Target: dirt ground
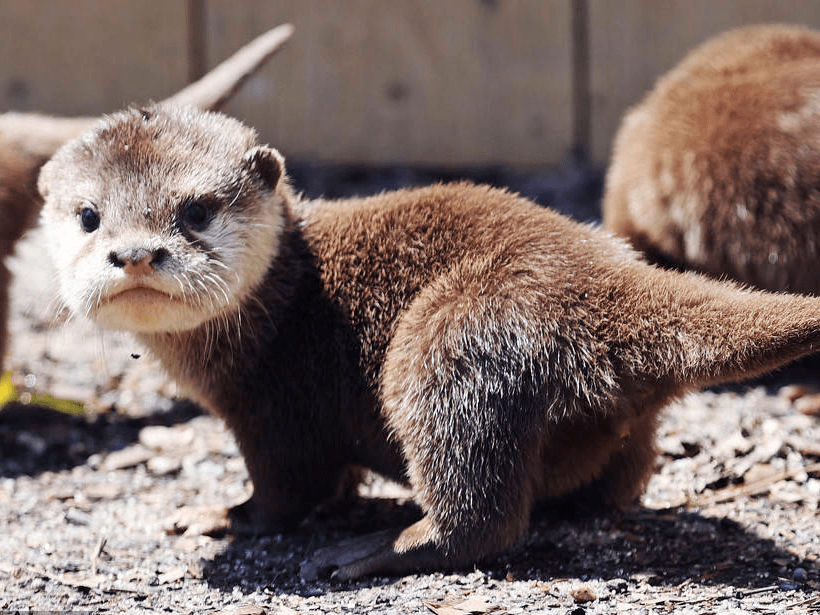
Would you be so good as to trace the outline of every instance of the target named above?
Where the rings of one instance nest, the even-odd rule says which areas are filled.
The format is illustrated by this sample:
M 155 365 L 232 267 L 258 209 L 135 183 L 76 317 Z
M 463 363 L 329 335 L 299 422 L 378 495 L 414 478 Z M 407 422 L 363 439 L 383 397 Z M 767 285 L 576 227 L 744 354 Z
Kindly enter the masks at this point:
M 305 582 L 299 577 L 299 563 L 315 548 L 376 529 L 406 525 L 420 514 L 407 491 L 375 477 L 362 487 L 358 501 L 328 505 L 316 511 L 294 534 L 237 539 L 180 532 L 175 524 L 181 513 L 240 502 L 249 494 L 246 471 L 233 439 L 220 422 L 176 396 L 151 359 L 123 335 L 104 334 L 83 321 L 59 322 L 53 300 L 51 272 L 36 232 L 26 239 L 12 265 L 16 275 L 11 320 L 12 342 L 4 367 L 14 374 L 18 400 L 0 410 L 0 611 L 72 611 L 148 613 L 435 613 L 439 615 L 474 613 L 820 613 L 820 522 L 820 419 L 805 414 L 779 388 L 787 383 L 819 384 L 817 365 L 807 364 L 760 383 L 692 395 L 668 409 L 659 437 L 658 469 L 639 508 L 593 516 L 571 506 L 536 511 L 529 536 L 510 553 L 472 569 L 363 580 L 355 583 Z M 54 411 L 55 399 L 76 402 Z

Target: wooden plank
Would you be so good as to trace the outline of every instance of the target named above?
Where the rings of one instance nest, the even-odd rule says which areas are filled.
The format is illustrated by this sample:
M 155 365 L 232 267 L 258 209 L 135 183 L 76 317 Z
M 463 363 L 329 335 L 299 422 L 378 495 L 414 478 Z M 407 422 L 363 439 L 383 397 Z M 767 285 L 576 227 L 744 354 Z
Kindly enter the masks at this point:
M 35 110 L 70 115 L 109 112 L 135 101 L 158 100 L 184 85 L 187 78 L 187 30 L 186 3 L 161 0 L 145 0 L 138 3 L 125 0 L 4 0 L 0 12 L 0 102 L 0 110 Z
M 659 76 L 676 64 L 690 49 L 715 34 L 737 26 L 771 22 L 798 23 L 820 28 L 820 3 L 815 0 L 623 0 L 616 2 L 590 0 L 590 34 L 592 109 L 592 149 L 594 159 L 604 164 L 609 158 L 612 139 L 626 109 L 640 100 Z
M 210 66 L 250 37 L 275 24 L 290 20 L 297 32 L 282 53 L 229 106 L 228 111 L 258 128 L 263 136 L 287 156 L 318 161 L 458 165 L 505 163 L 521 166 L 552 164 L 562 161 L 572 141 L 571 86 L 570 0 L 519 0 L 512 2 L 464 0 L 432 1 L 367 0 L 236 3 L 229 0 L 208 1 L 208 57 Z

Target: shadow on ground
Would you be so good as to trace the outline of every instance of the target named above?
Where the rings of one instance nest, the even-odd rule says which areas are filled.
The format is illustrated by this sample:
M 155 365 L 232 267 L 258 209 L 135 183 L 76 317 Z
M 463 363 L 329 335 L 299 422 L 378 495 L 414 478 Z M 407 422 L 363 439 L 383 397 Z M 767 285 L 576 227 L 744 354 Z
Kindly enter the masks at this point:
M 652 585 L 677 586 L 685 582 L 707 585 L 729 585 L 740 591 L 775 586 L 787 591 L 798 586 L 791 580 L 795 569 L 803 568 L 806 578 L 817 579 L 820 573 L 819 563 L 802 559 L 729 519 L 706 516 L 695 512 L 654 510 L 639 508 L 632 511 L 570 519 L 552 513 L 539 515 L 534 518 L 529 536 L 515 549 L 477 568 L 493 579 L 551 581 L 562 578 L 614 580 L 642 576 Z M 237 586 L 250 593 L 256 590 L 310 596 L 389 584 L 396 578 L 371 578 L 349 583 L 337 583 L 324 579 L 314 582 L 303 582 L 299 575 L 299 563 L 316 548 L 369 532 L 409 525 L 421 515 L 413 504 L 400 505 L 391 500 L 359 500 L 348 510 L 326 509 L 314 516 L 293 534 L 271 537 L 237 538 L 221 553 L 203 565 L 203 578 L 213 587 L 229 592 Z
M 123 415 L 110 411 L 91 417 L 68 414 L 44 406 L 9 403 L 0 410 L 0 477 L 15 477 L 21 475 L 35 476 L 47 471 L 59 471 L 85 464 L 90 455 L 119 450 L 137 441 L 140 430 L 147 425 L 169 426 L 187 421 L 203 413 L 199 407 L 188 401 L 178 401 L 168 410 L 137 418 Z

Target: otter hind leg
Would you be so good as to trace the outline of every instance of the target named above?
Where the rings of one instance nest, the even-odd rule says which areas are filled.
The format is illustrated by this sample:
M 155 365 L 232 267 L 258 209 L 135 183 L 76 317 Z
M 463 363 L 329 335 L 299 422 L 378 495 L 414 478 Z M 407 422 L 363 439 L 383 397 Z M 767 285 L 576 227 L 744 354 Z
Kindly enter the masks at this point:
M 550 404 L 541 368 L 543 347 L 535 338 L 532 325 L 511 296 L 471 295 L 461 283 L 444 281 L 419 296 L 400 320 L 385 359 L 381 391 L 384 414 L 389 431 L 402 448 L 408 479 L 426 516 L 403 531 L 369 536 L 317 553 L 305 571 L 316 574 L 323 567 L 337 565 L 336 577 L 349 578 L 379 572 L 402 573 L 421 568 L 442 568 L 467 565 L 503 551 L 519 540 L 528 526 L 533 497 L 533 477 L 545 414 Z
M 426 518 L 403 530 L 386 530 L 344 540 L 330 546 L 318 549 L 302 562 L 300 572 L 303 579 L 314 580 L 330 572 L 331 578 L 339 580 L 350 580 L 379 573 L 386 574 L 403 574 L 425 569 L 446 567 L 447 561 L 438 551 L 426 531 Z

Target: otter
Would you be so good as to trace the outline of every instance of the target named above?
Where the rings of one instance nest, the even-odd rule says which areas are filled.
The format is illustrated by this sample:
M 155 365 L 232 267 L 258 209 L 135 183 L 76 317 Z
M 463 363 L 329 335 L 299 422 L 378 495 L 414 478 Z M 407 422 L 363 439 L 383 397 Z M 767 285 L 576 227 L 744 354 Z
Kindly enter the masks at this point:
M 724 33 L 694 49 L 673 69 L 660 78 L 646 97 L 626 114 L 616 135 L 603 198 L 603 224 L 609 229 L 624 236 L 653 261 L 666 266 L 696 270 L 717 277 L 728 277 L 763 289 L 808 294 L 820 294 L 820 56 L 820 33 L 801 26 L 768 25 L 742 28 Z
M 61 148 L 42 170 L 38 185 L 45 200 L 43 219 L 56 268 L 58 292 L 70 310 L 106 327 L 132 332 L 192 398 L 223 419 L 235 435 L 253 484 L 251 499 L 229 511 L 234 527 L 284 532 L 332 494 L 347 467 L 364 467 L 410 485 L 425 516 L 405 529 L 379 533 L 315 552 L 302 566 L 308 579 L 333 569 L 337 578 L 462 566 L 496 555 L 514 544 L 527 530 L 532 505 L 594 487 L 605 505 L 627 506 L 641 494 L 656 461 L 654 438 L 660 410 L 671 400 L 696 388 L 753 376 L 820 349 L 820 299 L 767 293 L 648 265 L 626 242 L 597 227 L 580 224 L 508 191 L 465 183 L 442 184 L 344 200 L 303 200 L 290 188 L 281 154 L 260 142 L 254 130 L 222 114 L 159 105 L 125 110 L 103 120 L 93 131 Z
M 13 253 L 15 244 L 37 222 L 42 204 L 36 185 L 39 169 L 61 145 L 91 129 L 100 118 L 90 117 L 63 118 L 34 113 L 7 112 L 0 115 L 0 372 L 2 372 L 2 359 L 6 346 L 8 310 L 8 291 L 10 276 L 5 260 Z M 283 44 L 292 35 L 293 27 L 289 24 L 283 24 L 257 37 L 197 81 L 187 86 L 164 101 L 169 104 L 190 105 L 206 109 L 220 109 L 247 79 L 255 73 Z

